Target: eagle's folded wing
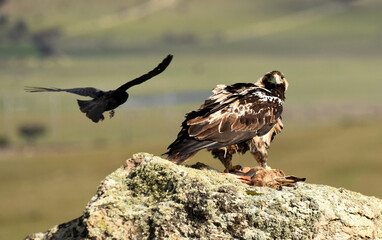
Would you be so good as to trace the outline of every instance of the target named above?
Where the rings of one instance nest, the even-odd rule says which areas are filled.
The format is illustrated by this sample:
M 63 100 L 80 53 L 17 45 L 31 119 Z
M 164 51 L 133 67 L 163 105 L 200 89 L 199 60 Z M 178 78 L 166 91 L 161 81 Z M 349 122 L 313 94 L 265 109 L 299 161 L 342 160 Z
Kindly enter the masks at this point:
M 205 108 L 207 113 L 192 118 L 187 121 L 189 136 L 199 140 L 209 140 L 226 144 L 233 144 L 252 137 L 256 135 L 263 135 L 270 131 L 277 122 L 281 115 L 283 106 L 283 101 L 276 97 L 272 96 L 258 88 L 254 88 L 229 95 L 228 97 L 221 95 L 221 98 L 215 98 L 215 93 L 207 104 L 202 105 L 198 112 L 203 112 Z M 214 99 L 216 104 L 213 104 L 211 99 Z M 222 94 L 220 91 L 216 94 Z M 220 100 L 224 97 L 224 101 Z

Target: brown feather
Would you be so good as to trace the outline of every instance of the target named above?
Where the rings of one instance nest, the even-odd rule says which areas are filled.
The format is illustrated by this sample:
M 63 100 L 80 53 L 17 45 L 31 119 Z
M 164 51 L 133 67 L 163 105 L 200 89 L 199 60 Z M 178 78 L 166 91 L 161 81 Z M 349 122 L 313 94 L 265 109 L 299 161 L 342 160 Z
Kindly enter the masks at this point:
M 266 166 L 266 150 L 275 134 L 279 133 L 282 128 L 281 116 L 283 109 L 283 104 L 285 97 L 284 93 L 287 87 L 287 83 L 282 73 L 275 71 L 271 71 L 254 84 L 248 83 L 239 83 L 229 86 L 219 85 L 212 90 L 213 95 L 206 99 L 199 109 L 188 113 L 185 120 L 182 124 L 182 129 L 177 138 L 169 147 L 168 156 L 172 161 L 181 162 L 187 159 L 198 151 L 203 148 L 212 149 L 216 149 L 215 155 L 226 165 L 230 165 L 231 159 L 227 156 L 228 161 L 224 161 L 220 158 L 227 155 L 227 151 L 222 153 L 222 149 L 228 150 L 228 155 L 233 152 L 233 150 L 246 152 L 249 148 L 260 159 L 259 163 Z

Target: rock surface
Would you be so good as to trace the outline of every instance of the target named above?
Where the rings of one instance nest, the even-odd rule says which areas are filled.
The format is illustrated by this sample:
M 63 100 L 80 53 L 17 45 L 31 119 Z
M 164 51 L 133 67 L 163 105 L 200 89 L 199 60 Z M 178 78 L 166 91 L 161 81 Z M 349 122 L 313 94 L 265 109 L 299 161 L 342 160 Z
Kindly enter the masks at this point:
M 144 153 L 138 153 L 126 161 L 125 165 L 109 175 L 101 183 L 96 193 L 88 203 L 82 216 L 69 222 L 55 226 L 45 232 L 31 234 L 25 239 L 382 239 L 382 200 L 346 190 L 327 186 L 299 183 L 293 188 L 285 187 L 281 190 L 249 186 L 239 182 L 232 177 L 227 177 L 211 170 L 199 170 L 188 167 L 176 165 L 166 160 Z

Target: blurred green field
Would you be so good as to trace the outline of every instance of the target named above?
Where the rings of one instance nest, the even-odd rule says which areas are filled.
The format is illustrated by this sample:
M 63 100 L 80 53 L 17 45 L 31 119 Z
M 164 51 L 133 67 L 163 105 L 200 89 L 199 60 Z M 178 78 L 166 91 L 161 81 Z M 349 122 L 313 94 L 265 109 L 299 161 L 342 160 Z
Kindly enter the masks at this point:
M 163 153 L 167 145 L 173 138 L 167 135 L 160 137 L 152 133 L 153 139 L 147 134 L 146 138 L 127 142 L 122 142 L 112 145 L 84 146 L 53 146 L 46 148 L 27 148 L 19 149 L 17 153 L 13 152 L 5 152 L 0 163 L 0 188 L 2 192 L 1 205 L 1 235 L 3 239 L 20 238 L 31 232 L 44 230 L 55 224 L 65 222 L 81 215 L 83 209 L 88 200 L 95 194 L 98 184 L 104 177 L 122 164 L 124 159 L 139 151 L 145 151 L 157 154 Z M 382 166 L 381 158 L 382 152 L 381 146 L 382 142 L 380 135 L 382 128 L 379 121 L 361 121 L 345 126 L 339 124 L 309 127 L 288 125 L 284 132 L 278 136 L 270 150 L 269 162 L 271 166 L 282 169 L 288 174 L 307 177 L 308 183 L 325 184 L 357 191 L 367 195 L 382 196 L 382 192 L 378 185 L 381 180 L 380 170 Z M 187 164 L 191 164 L 200 161 L 222 170 L 221 164 L 216 159 L 212 159 L 208 152 L 202 151 Z M 235 155 L 234 162 L 246 166 L 252 166 L 256 164 L 249 154 L 239 157 Z
M 112 0 L 113 4 L 97 0 L 72 1 L 64 0 L 51 1 L 45 0 L 8 0 L 0 9 L 0 14 L 7 14 L 11 22 L 21 18 L 26 21 L 31 32 L 54 28 L 60 29 L 61 35 L 57 43 L 60 55 L 50 58 L 40 59 L 35 48 L 27 43 L 4 45 L 0 40 L 0 137 L 9 140 L 9 147 L 0 148 L 0 239 L 20 239 L 33 232 L 42 231 L 54 225 L 78 217 L 102 179 L 117 168 L 134 153 L 143 151 L 161 155 L 175 138 L 185 113 L 195 109 L 202 103 L 201 93 L 210 90 L 216 85 L 255 81 L 266 72 L 277 69 L 286 75 L 289 85 L 283 118 L 285 129 L 274 141 L 269 152 L 269 165 L 283 170 L 287 173 L 307 178 L 307 182 L 341 187 L 382 198 L 382 189 L 377 184 L 382 181 L 382 125 L 382 109 L 380 88 L 382 90 L 382 27 L 381 2 L 376 0 L 360 1 L 248 1 L 235 2 L 227 1 L 128 1 Z M 115 117 L 95 125 L 79 111 L 76 102 L 77 96 L 67 93 L 25 93 L 24 86 L 41 86 L 67 88 L 91 86 L 105 90 L 113 89 L 153 68 L 169 53 L 174 54 L 174 60 L 165 72 L 146 83 L 129 90 L 130 100 L 115 111 Z M 44 125 L 46 134 L 31 144 L 19 135 L 20 126 L 30 123 Z M 221 164 L 206 151 L 201 151 L 187 165 L 199 161 L 222 170 Z M 250 167 L 256 164 L 249 154 L 235 157 L 234 163 Z

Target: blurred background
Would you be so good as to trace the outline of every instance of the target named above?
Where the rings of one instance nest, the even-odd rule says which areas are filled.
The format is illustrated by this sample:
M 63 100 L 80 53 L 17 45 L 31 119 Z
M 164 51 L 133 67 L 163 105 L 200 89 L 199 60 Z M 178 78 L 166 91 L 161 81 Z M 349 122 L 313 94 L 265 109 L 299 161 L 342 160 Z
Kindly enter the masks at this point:
M 285 129 L 274 141 L 269 152 L 269 165 L 291 174 L 307 178 L 307 182 L 335 186 L 382 198 L 382 135 L 382 105 L 381 101 L 382 75 L 382 2 L 378 0 L 278 0 L 272 1 L 186 0 L 81 0 L 0 0 L 0 239 L 20 239 L 33 232 L 43 231 L 52 226 L 78 217 L 104 177 L 122 165 L 132 154 L 142 151 L 160 155 L 176 137 L 185 113 L 198 108 L 216 85 L 255 81 L 269 70 L 281 70 L 290 82 L 283 117 Z M 76 100 L 85 98 L 67 93 L 26 93 L 23 86 L 35 86 L 68 88 L 92 86 L 104 90 L 114 89 L 126 82 L 152 69 L 169 53 L 174 55 L 173 62 L 162 74 L 143 84 L 129 89 L 130 99 L 116 110 L 114 118 L 95 124 L 79 111 Z M 200 151 L 188 164 L 200 161 L 222 170 L 221 163 L 205 151 Z M 253 167 L 256 163 L 250 154 L 234 157 L 234 163 Z

